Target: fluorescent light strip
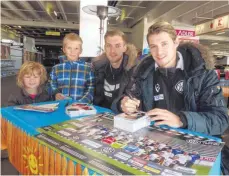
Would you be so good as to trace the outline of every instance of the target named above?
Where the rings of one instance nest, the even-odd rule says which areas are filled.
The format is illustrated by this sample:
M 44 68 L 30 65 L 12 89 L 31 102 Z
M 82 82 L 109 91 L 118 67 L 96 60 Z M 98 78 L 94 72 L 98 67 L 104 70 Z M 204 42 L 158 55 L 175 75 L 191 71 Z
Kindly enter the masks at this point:
M 213 43 L 210 45 L 218 45 L 218 43 Z
M 54 9 L 54 13 L 56 17 L 57 15 L 57 13 Z
M 220 35 L 226 33 L 224 32 L 218 32 L 220 33 L 216 33 L 216 35 Z

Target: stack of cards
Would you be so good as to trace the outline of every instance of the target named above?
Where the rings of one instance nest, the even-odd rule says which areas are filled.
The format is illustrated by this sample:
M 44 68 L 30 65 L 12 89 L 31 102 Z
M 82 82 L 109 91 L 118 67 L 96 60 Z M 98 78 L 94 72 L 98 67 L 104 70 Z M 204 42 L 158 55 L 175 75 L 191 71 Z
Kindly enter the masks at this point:
M 67 113 L 70 117 L 74 117 L 88 115 L 93 115 L 97 113 L 96 109 L 92 106 L 87 104 L 88 103 L 74 103 L 66 107 L 66 115 Z
M 134 132 L 150 125 L 150 118 L 143 112 L 140 111 L 135 113 L 129 114 L 124 114 L 126 113 L 118 114 L 118 115 L 114 117 L 114 127 L 117 128 L 130 132 Z

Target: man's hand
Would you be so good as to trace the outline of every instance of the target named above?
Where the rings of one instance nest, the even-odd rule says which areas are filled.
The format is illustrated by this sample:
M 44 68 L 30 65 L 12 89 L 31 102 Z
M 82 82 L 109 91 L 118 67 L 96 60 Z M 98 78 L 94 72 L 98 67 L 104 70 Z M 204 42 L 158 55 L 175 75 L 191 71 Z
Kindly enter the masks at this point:
M 63 94 L 59 93 L 58 92 L 55 96 L 55 99 L 58 100 L 62 100 L 66 98 Z
M 124 113 L 132 113 L 137 111 L 140 104 L 140 101 L 134 98 L 135 99 L 130 99 L 129 97 L 125 96 L 121 101 L 121 108 Z
M 167 110 L 155 108 L 156 109 L 151 110 L 147 112 L 147 115 L 151 116 L 155 116 L 150 119 L 153 121 L 155 121 L 155 124 L 153 124 L 157 126 L 162 125 L 167 125 L 171 127 L 178 128 L 183 126 L 183 124 L 180 119 L 180 117 Z M 158 121 L 160 122 L 157 122 Z

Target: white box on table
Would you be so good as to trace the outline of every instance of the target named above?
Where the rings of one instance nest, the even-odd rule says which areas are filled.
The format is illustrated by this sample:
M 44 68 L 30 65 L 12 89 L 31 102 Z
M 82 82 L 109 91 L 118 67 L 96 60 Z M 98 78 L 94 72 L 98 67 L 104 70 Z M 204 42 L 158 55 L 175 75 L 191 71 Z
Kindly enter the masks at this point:
M 150 120 L 148 116 L 143 112 L 136 112 L 138 113 L 126 114 L 124 113 L 116 115 L 114 118 L 114 127 L 117 128 L 130 132 L 134 132 L 150 125 Z
M 66 114 L 70 116 L 70 117 L 74 117 L 88 115 L 94 115 L 98 112 L 96 110 L 93 106 L 86 104 L 88 103 L 72 103 L 72 104 L 66 107 Z

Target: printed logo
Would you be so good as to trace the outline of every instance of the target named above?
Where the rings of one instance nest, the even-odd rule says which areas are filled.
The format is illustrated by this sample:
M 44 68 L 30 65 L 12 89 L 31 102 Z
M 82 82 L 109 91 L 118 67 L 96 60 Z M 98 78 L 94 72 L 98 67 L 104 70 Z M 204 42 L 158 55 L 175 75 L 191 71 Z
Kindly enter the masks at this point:
M 182 94 L 183 92 L 183 88 L 184 80 L 182 80 L 178 82 L 175 86 L 175 88 L 177 91 L 178 92 Z
M 159 94 L 159 95 L 154 96 L 154 101 L 164 100 L 164 95 L 163 94 Z
M 158 93 L 160 89 L 160 85 L 158 83 L 155 85 L 155 89 Z
M 121 84 L 112 85 L 107 82 L 107 80 L 104 80 L 104 87 L 105 91 L 109 92 L 114 91 L 118 89 L 119 89 L 120 85 Z
M 117 84 L 113 85 L 109 84 L 105 79 L 104 82 L 104 89 L 105 91 L 104 92 L 105 96 L 110 97 L 112 97 L 112 92 L 119 89 L 120 88 L 120 84 Z
M 102 152 L 107 154 L 112 153 L 116 152 L 115 151 L 113 148 L 109 147 L 105 147 L 101 149 Z

